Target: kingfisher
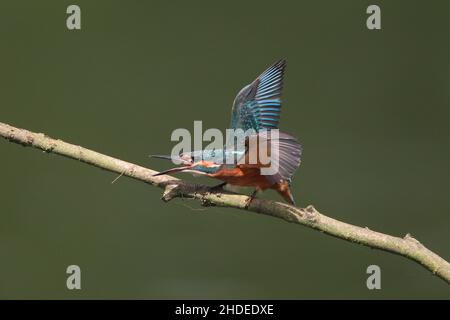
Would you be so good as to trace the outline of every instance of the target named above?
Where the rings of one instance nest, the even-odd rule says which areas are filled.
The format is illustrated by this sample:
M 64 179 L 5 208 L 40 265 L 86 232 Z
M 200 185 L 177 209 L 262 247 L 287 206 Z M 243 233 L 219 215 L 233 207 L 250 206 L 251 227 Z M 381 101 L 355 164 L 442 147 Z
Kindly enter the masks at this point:
M 223 181 L 218 185 L 210 188 L 213 192 L 220 190 L 228 184 L 243 187 L 253 187 L 254 191 L 245 203 L 247 208 L 258 192 L 268 189 L 275 189 L 290 205 L 295 205 L 295 201 L 291 191 L 291 184 L 293 176 L 301 163 L 302 147 L 296 138 L 278 130 L 281 108 L 281 96 L 286 65 L 285 59 L 281 59 L 269 67 L 252 82 L 241 89 L 235 98 L 232 107 L 230 129 L 244 131 L 242 147 L 230 146 L 229 142 L 221 149 L 212 149 L 184 152 L 174 158 L 173 156 L 153 155 L 151 157 L 171 160 L 181 165 L 158 173 L 153 176 L 179 172 L 188 172 L 198 175 L 204 175 Z M 259 151 L 261 145 L 266 145 L 266 150 L 270 159 L 269 163 L 262 161 Z M 262 172 L 270 166 L 277 168 L 269 174 Z M 251 143 L 255 141 L 260 143 Z

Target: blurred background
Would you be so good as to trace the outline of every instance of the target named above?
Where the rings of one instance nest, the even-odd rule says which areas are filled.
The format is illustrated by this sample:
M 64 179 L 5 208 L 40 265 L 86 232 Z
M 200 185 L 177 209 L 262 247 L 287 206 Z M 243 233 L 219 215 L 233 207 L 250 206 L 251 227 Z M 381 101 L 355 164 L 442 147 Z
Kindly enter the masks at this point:
M 169 164 L 146 156 L 157 153 L 169 153 L 174 144 L 169 137 L 174 128 L 193 128 L 193 120 L 203 120 L 204 127 L 227 128 L 231 105 L 237 92 L 277 59 L 285 57 L 287 61 L 281 129 L 299 137 L 304 147 L 303 163 L 293 182 L 294 195 L 301 206 L 313 204 L 318 210 L 336 219 L 401 237 L 408 232 L 446 259 L 450 259 L 450 169 L 450 87 L 449 1 L 226 1 L 7 1 L 0 2 L 0 121 L 46 134 L 154 169 L 166 169 Z M 450 298 L 448 285 L 414 262 L 398 256 L 352 244 L 294 224 L 238 210 L 200 207 L 197 203 L 179 199 L 167 204 L 160 201 L 161 190 L 123 177 L 112 184 L 117 175 L 51 154 L 0 141 L 0 298 L 122 298 L 155 299 L 270 298 L 279 299 L 332 298 Z M 82 30 L 70 32 L 66 27 L 66 7 L 72 3 L 81 6 Z M 371 3 L 381 6 L 382 30 L 371 31 L 366 28 L 366 9 Z M 69 291 L 66 287 L 66 267 L 72 264 L 81 266 L 82 290 Z M 373 264 L 381 266 L 381 290 L 366 289 L 366 267 Z M 185 173 L 184 178 L 214 185 L 216 181 L 194 178 Z M 281 199 L 270 191 L 260 197 Z

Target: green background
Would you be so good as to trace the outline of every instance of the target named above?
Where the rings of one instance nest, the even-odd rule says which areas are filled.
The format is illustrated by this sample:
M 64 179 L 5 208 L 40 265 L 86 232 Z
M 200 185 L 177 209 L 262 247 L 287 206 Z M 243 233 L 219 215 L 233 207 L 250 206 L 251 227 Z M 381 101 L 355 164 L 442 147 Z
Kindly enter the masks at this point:
M 175 128 L 193 128 L 193 120 L 204 120 L 204 127 L 227 128 L 233 96 L 275 60 L 284 56 L 288 61 L 283 98 L 282 129 L 299 137 L 304 147 L 303 163 L 293 182 L 294 195 L 301 206 L 312 204 L 325 214 L 350 223 L 401 236 L 410 233 L 443 257 L 450 259 L 450 170 L 450 95 L 449 84 L 450 66 L 449 1 L 175 1 L 7 1 L 0 3 L 0 121 L 46 134 L 151 168 L 164 169 L 170 164 L 147 158 L 148 154 L 171 152 L 170 135 Z M 111 185 L 116 175 L 67 159 L 0 141 L 0 298 L 356 298 L 450 298 L 449 285 L 418 265 L 404 258 L 342 241 L 309 229 L 272 218 L 233 209 L 201 208 L 197 203 L 179 200 L 164 205 L 160 190 L 124 177 Z M 366 6 L 375 3 L 382 7 L 382 30 L 372 32 L 366 28 Z M 82 291 L 69 291 L 66 287 L 66 266 L 77 263 L 82 269 Z M 66 30 L 66 7 L 75 2 L 82 9 L 82 31 Z M 366 289 L 366 267 L 374 263 L 382 267 L 382 290 Z M 216 184 L 212 181 L 184 175 L 186 179 Z M 261 197 L 280 199 L 269 190 Z

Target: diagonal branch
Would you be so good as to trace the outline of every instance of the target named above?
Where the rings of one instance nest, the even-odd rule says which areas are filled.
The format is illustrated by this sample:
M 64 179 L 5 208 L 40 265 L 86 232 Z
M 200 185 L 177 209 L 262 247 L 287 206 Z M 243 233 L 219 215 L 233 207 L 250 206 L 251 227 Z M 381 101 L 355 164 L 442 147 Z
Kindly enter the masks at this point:
M 231 207 L 245 210 L 247 196 L 227 192 L 219 193 L 213 192 L 206 186 L 183 181 L 166 175 L 153 177 L 156 171 L 111 157 L 91 150 L 56 139 L 51 138 L 41 133 L 34 133 L 24 129 L 16 128 L 0 122 L 0 135 L 10 141 L 26 146 L 30 146 L 47 152 L 61 155 L 73 159 L 110 171 L 133 178 L 164 189 L 162 200 L 167 202 L 177 197 L 190 198 L 200 201 L 203 206 L 210 206 Z M 445 260 L 425 247 L 418 241 L 408 234 L 402 238 L 388 235 L 342 222 L 321 214 L 312 205 L 305 208 L 298 208 L 282 203 L 259 199 L 255 199 L 247 210 L 254 212 L 279 218 L 289 222 L 303 225 L 323 232 L 332 236 L 374 248 L 401 255 L 419 263 L 446 282 L 450 284 L 450 264 Z

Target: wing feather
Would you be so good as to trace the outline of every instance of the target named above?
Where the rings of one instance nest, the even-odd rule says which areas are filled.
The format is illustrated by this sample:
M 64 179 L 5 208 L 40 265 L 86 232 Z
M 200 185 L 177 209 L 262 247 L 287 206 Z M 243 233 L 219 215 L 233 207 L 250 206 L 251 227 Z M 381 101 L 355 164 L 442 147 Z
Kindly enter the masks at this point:
M 295 137 L 283 132 L 278 131 L 278 139 L 273 138 L 273 130 L 272 132 L 264 130 L 258 133 L 247 137 L 245 145 L 246 149 L 245 153 L 241 159 L 241 166 L 248 167 L 261 167 L 259 155 L 256 155 L 257 163 L 251 164 L 249 159 L 253 159 L 249 156 L 250 151 L 259 152 L 260 148 L 271 148 L 261 152 L 270 152 L 270 166 L 277 169 L 275 173 L 266 176 L 268 180 L 274 184 L 284 181 L 291 182 L 294 174 L 301 164 L 302 148 L 300 144 Z M 258 146 L 258 150 L 250 150 L 252 145 L 255 146 L 255 143 L 262 143 Z M 253 144 L 248 141 L 255 139 Z
M 262 129 L 273 129 L 278 128 L 281 108 L 281 96 L 283 84 L 283 78 L 286 65 L 286 61 L 281 59 L 267 69 L 256 79 L 250 84 L 244 87 L 238 94 L 235 99 L 232 110 L 231 128 L 236 129 L 242 129 L 244 132 L 252 128 L 257 133 Z

